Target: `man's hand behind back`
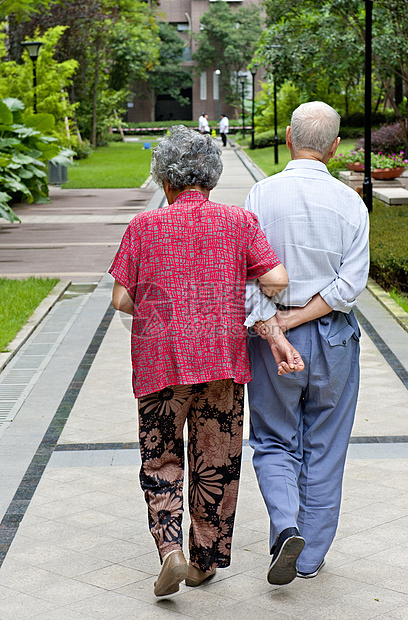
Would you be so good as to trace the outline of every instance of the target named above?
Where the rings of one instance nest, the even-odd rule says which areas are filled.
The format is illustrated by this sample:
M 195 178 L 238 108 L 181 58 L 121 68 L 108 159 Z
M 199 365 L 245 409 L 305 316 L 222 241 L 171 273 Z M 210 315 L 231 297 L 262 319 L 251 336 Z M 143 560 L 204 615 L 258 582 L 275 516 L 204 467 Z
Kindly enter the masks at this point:
M 283 375 L 304 370 L 304 363 L 299 353 L 286 338 L 278 324 L 275 317 L 273 317 L 265 322 L 261 321 L 254 326 L 258 334 L 269 343 L 274 358 L 278 368 L 278 375 Z

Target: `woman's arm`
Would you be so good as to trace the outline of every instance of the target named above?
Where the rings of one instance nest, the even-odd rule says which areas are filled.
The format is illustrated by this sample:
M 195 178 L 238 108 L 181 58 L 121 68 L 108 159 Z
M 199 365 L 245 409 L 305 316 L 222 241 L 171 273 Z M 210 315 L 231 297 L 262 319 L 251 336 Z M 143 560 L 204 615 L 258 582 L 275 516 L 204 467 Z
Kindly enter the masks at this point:
M 115 280 L 112 293 L 112 303 L 115 309 L 131 315 L 133 316 L 134 306 L 134 301 L 125 287 Z
M 283 290 L 287 287 L 289 283 L 289 279 L 288 274 L 286 270 L 282 264 L 280 264 L 265 274 L 259 277 L 258 278 L 262 292 L 268 297 L 272 297 Z

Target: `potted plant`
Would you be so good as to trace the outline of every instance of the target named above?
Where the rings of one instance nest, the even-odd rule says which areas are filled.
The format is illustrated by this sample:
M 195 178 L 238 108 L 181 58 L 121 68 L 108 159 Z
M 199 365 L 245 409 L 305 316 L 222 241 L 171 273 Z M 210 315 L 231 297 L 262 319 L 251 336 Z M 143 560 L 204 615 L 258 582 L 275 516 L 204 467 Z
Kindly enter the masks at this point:
M 355 172 L 364 172 L 364 149 L 357 149 L 349 153 L 341 156 L 342 159 L 348 169 Z
M 400 151 L 400 154 L 395 154 L 387 155 L 380 152 L 372 154 L 371 158 L 372 170 L 372 177 L 376 179 L 394 179 L 401 175 L 404 171 L 408 160 L 404 159 L 404 151 Z
M 371 154 L 371 171 L 373 179 L 394 179 L 401 175 L 404 171 L 408 162 L 408 160 L 403 158 L 405 154 L 403 150 L 398 154 L 394 153 L 390 155 L 380 152 Z M 364 149 L 358 149 L 340 157 L 348 169 L 353 171 L 364 172 Z

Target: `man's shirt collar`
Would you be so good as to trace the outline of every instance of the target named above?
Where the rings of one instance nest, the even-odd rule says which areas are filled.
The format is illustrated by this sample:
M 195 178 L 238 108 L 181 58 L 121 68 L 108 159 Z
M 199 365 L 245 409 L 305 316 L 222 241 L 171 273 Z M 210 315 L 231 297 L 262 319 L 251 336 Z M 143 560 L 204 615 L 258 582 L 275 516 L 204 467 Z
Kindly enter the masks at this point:
M 308 159 L 298 159 L 294 160 L 291 160 L 287 165 L 283 171 L 292 170 L 299 170 L 306 169 L 320 171 L 325 173 L 330 174 L 328 170 L 326 165 L 322 162 L 314 160 Z

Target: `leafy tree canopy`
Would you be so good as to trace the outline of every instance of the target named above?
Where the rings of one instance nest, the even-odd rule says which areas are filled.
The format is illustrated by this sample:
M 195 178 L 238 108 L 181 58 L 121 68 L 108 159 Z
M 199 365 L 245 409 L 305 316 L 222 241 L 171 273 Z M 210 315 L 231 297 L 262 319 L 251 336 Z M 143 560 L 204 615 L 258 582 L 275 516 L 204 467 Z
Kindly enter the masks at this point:
M 202 30 L 197 36 L 197 50 L 194 56 L 199 71 L 203 71 L 211 67 L 218 67 L 221 72 L 221 85 L 226 93 L 226 101 L 233 104 L 237 102 L 236 88 L 231 83 L 231 76 L 236 72 L 246 69 L 252 58 L 262 32 L 262 26 L 260 9 L 254 5 L 246 7 L 232 8 L 229 3 L 220 1 L 210 4 L 210 10 L 201 17 Z
M 179 35 L 174 27 L 164 22 L 159 22 L 159 29 L 160 44 L 159 55 L 159 62 L 149 74 L 149 85 L 153 90 L 156 96 L 162 94 L 168 94 L 177 100 L 182 104 L 187 101 L 181 96 L 181 91 L 191 85 L 192 81 L 191 73 L 182 67 L 181 65 L 185 44 L 183 40 Z
M 18 21 L 28 19 L 32 14 L 37 12 L 44 8 L 46 8 L 51 4 L 58 0 L 0 0 L 0 20 L 13 14 Z
M 282 83 L 290 79 L 308 98 L 312 98 L 321 88 L 321 84 L 325 82 L 327 92 L 333 89 L 347 93 L 348 89 L 355 87 L 364 74 L 365 26 L 365 4 L 359 0 L 265 0 L 268 28 L 264 34 L 257 55 L 267 69 Z M 401 106 L 396 99 L 395 78 L 402 80 L 406 101 L 408 97 L 408 0 L 376 0 L 373 4 L 373 58 L 375 78 L 382 86 L 405 130 L 406 141 L 408 145 L 408 134 L 406 121 L 407 111 L 406 103 Z

